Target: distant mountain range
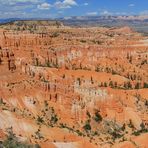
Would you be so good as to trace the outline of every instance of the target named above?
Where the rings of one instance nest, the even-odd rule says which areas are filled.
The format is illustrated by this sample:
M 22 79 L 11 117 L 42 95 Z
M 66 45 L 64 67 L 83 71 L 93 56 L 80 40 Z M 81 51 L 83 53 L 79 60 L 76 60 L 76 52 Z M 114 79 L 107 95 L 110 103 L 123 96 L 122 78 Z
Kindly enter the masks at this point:
M 89 19 L 87 20 L 92 19 L 96 19 L 94 20 L 99 19 L 118 19 L 122 20 L 120 19 L 125 20 L 142 20 L 140 21 L 144 20 L 148 20 L 148 15 L 142 15 L 144 16 L 140 15 L 128 16 L 111 16 L 107 15 L 109 16 L 81 16 L 67 17 L 61 18 L 67 20 L 73 19 L 78 20 L 84 20 Z
M 63 24 L 73 26 L 77 26 L 82 27 L 80 26 L 86 27 L 91 26 L 95 27 L 99 26 L 110 27 L 117 27 L 128 26 L 136 30 L 137 31 L 141 32 L 147 35 L 148 33 L 148 16 L 144 15 L 146 16 L 89 16 L 73 17 L 67 17 L 59 19 L 59 20 L 63 22 Z
M 7 19 L 0 19 L 0 24 L 6 23 L 18 20 L 22 20 L 18 18 L 9 18 Z
M 101 19 L 106 20 L 111 20 L 109 19 L 114 20 L 126 20 L 141 21 L 147 21 L 148 23 L 148 15 L 145 15 L 141 16 L 143 15 L 137 16 L 139 15 L 136 15 L 132 16 L 76 16 L 68 17 L 58 18 L 54 20 L 96 20 L 94 21 L 99 20 L 103 20 Z M 20 18 L 9 18 L 5 19 L 0 19 L 0 23 L 5 23 L 13 21 L 22 20 L 53 20 L 55 19 L 43 18 L 22 18 L 24 19 Z
M 77 16 L 69 17 L 59 18 L 55 19 L 56 21 L 60 21 L 65 25 L 71 26 L 86 27 L 93 26 L 91 27 L 103 26 L 108 27 L 125 26 L 129 26 L 133 28 L 137 31 L 144 32 L 144 33 L 148 33 L 148 15 L 140 16 L 136 16 L 137 15 L 133 16 Z M 8 19 L 0 19 L 0 23 L 2 24 L 15 21 L 22 20 L 54 20 L 54 19 L 44 18 L 33 18 L 29 19 L 25 18 L 26 19 L 15 18 L 12 18 Z
M 23 21 L 28 20 L 32 21 L 37 20 L 52 20 L 54 19 L 44 18 L 9 18 L 5 19 L 0 19 L 0 24 L 3 24 L 16 21 Z

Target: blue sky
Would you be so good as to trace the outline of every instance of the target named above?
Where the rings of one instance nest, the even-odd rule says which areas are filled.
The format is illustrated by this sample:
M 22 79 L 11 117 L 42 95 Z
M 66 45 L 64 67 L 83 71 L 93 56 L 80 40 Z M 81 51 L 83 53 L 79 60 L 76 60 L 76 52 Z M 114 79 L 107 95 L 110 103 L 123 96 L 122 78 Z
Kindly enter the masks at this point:
M 83 16 L 87 15 L 91 16 L 100 15 L 148 15 L 148 0 L 0 0 L 0 18 L 53 18 L 60 17 L 79 16 Z

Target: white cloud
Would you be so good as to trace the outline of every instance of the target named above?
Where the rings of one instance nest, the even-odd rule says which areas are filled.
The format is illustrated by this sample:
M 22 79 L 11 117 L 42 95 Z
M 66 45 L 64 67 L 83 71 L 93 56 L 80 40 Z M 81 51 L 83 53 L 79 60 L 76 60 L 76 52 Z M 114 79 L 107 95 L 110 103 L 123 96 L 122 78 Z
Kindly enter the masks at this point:
M 23 18 L 27 17 L 26 18 L 44 17 L 42 18 L 49 17 L 56 17 L 63 13 L 63 9 L 67 8 L 71 8 L 78 5 L 76 1 L 77 0 L 56 0 L 51 4 L 46 1 L 48 0 L 0 0 L 0 18 L 9 18 L 11 17 Z M 48 11 L 42 11 L 44 10 L 48 10 L 52 8 L 53 9 L 59 9 L 56 13 L 52 14 L 46 12 Z M 52 13 L 52 10 L 51 11 Z
M 148 10 L 143 10 L 145 11 L 140 12 L 140 15 L 148 15 Z
M 19 3 L 19 4 L 24 3 L 22 4 L 28 3 L 32 4 L 30 3 L 34 4 L 40 2 L 42 2 L 42 0 L 41 1 L 39 0 L 0 0 L 1 5 L 7 5 L 5 4 L 10 5 L 15 5 Z
M 75 0 L 65 0 L 62 2 L 63 1 L 59 1 L 55 2 L 54 6 L 59 9 L 63 9 L 70 8 L 73 6 L 76 6 L 77 4 Z
M 0 0 L 0 18 L 23 18 L 28 17 L 26 18 L 33 17 L 39 17 L 43 15 L 44 17 L 46 14 L 47 13 L 43 13 L 45 12 L 40 10 L 37 7 L 37 6 L 42 4 L 46 0 Z M 38 12 L 36 11 L 36 12 L 32 10 L 37 10 L 38 10 L 38 11 Z M 48 8 L 47 6 L 44 8 Z M 43 6 L 45 6 L 44 4 Z M 29 13 L 28 11 L 29 9 Z
M 39 2 L 39 0 L 9 0 L 17 3 L 18 2 L 22 2 L 22 3 L 26 2 L 30 2 L 35 3 Z
M 84 3 L 84 6 L 88 6 L 89 4 L 88 3 Z
M 40 9 L 46 10 L 51 8 L 51 4 L 47 3 L 43 3 L 39 5 L 38 4 L 37 8 Z
M 129 15 L 125 12 L 116 12 L 114 13 L 112 14 L 114 15 Z
M 72 17 L 64 17 L 65 21 L 66 20 L 72 19 Z
M 98 15 L 98 12 L 88 12 L 87 15 L 90 16 L 94 16 Z
M 127 6 L 132 7 L 136 6 L 134 5 L 136 4 L 130 4 Z
M 100 14 L 103 15 L 112 15 L 112 13 L 107 10 L 102 11 Z
M 74 1 L 76 0 L 64 0 L 63 2 L 64 4 L 74 6 L 72 5 L 76 5 L 78 4 Z
M 71 6 L 63 4 L 65 3 L 58 1 L 56 2 L 55 2 L 54 6 L 58 9 L 62 9 L 71 8 Z

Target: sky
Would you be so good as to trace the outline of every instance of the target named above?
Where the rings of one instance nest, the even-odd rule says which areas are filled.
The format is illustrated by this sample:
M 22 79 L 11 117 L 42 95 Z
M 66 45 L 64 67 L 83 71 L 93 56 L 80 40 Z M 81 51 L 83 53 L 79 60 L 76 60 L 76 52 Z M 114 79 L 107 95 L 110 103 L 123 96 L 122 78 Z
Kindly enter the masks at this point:
M 0 0 L 0 19 L 11 18 L 58 18 L 62 17 L 79 16 L 87 16 L 108 15 L 148 15 L 148 0 Z

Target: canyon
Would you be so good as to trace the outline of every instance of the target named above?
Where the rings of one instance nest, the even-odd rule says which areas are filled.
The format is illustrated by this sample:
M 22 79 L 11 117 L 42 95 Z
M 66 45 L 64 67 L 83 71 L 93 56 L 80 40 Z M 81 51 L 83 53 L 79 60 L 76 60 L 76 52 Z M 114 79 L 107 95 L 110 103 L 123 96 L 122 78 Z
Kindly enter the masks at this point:
M 46 148 L 84 148 L 82 147 L 91 148 L 134 148 L 138 147 L 142 148 L 146 148 L 148 144 L 147 140 L 148 138 L 148 37 L 138 32 L 127 26 L 123 27 L 78 27 L 66 26 L 62 23 L 57 21 L 50 22 L 46 21 L 14 21 L 16 22 L 1 25 L 0 28 L 0 141 L 4 141 L 7 136 L 7 129 L 11 129 L 16 136 L 20 141 Z

